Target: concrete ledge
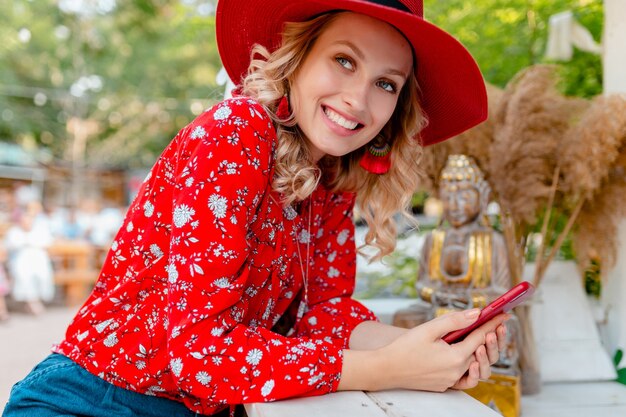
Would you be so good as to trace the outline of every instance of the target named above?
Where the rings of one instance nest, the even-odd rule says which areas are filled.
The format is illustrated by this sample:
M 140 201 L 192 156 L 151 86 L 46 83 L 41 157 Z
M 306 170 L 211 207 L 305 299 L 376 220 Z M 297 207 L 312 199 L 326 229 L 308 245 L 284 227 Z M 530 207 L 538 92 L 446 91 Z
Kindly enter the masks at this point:
M 426 416 L 449 417 L 500 417 L 502 416 L 461 391 L 448 391 L 444 393 L 398 390 L 371 393 L 358 391 L 341 392 L 315 397 L 290 399 L 271 403 L 254 403 L 245 405 L 246 411 L 249 417 L 317 417 L 321 416 L 328 417 L 419 417 Z

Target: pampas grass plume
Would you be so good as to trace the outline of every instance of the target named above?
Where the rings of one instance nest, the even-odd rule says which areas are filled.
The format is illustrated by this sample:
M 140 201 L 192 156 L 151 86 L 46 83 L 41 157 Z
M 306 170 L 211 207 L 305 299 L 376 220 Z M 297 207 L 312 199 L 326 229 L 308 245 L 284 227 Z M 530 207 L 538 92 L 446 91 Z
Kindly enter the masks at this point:
M 607 180 L 609 173 L 619 156 L 626 149 L 626 98 L 618 95 L 596 97 L 581 119 L 566 132 L 560 155 L 560 162 L 563 169 L 563 180 L 561 184 L 561 189 L 568 194 L 579 195 L 589 198 L 601 187 L 603 182 Z
M 489 171 L 492 185 L 502 207 L 519 224 L 534 224 L 539 209 L 544 206 L 549 196 L 556 164 L 556 153 L 563 134 L 568 127 L 569 113 L 572 103 L 556 91 L 556 75 L 555 67 L 546 65 L 535 65 L 519 73 L 507 87 L 502 98 L 502 104 L 496 114 L 494 140 L 491 150 Z
M 454 154 L 464 154 L 473 157 L 485 175 L 488 183 L 490 175 L 489 169 L 490 165 L 489 161 L 491 145 L 493 141 L 495 113 L 500 105 L 500 101 L 503 95 L 503 90 L 490 84 L 486 84 L 487 90 L 489 115 L 486 121 L 459 135 L 446 141 L 425 148 L 422 163 L 426 175 L 421 188 L 436 196 L 439 185 L 439 176 L 446 163 L 448 156 Z

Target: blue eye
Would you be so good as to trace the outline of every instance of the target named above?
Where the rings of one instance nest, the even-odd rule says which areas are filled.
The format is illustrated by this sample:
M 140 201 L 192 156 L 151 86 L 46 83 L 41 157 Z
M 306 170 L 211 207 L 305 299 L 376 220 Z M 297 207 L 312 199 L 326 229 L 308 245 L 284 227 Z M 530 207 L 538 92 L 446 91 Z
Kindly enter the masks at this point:
M 343 67 L 347 69 L 351 70 L 353 69 L 353 65 L 350 59 L 349 59 L 345 57 L 340 56 L 335 58 L 335 60 Z
M 395 83 L 383 80 L 379 81 L 378 81 L 377 85 L 386 91 L 387 91 L 391 93 L 395 93 L 397 91 Z

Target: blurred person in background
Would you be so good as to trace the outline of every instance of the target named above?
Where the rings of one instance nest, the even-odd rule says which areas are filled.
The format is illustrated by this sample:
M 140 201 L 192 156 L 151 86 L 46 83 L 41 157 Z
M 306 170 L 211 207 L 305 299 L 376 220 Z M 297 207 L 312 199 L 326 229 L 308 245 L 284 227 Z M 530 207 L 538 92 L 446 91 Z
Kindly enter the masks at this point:
M 17 222 L 8 230 L 4 240 L 5 246 L 8 252 L 8 269 L 12 279 L 12 299 L 24 303 L 28 312 L 34 315 L 41 314 L 45 309 L 43 302 L 51 301 L 54 295 L 54 286 L 52 264 L 46 248 L 52 244 L 53 238 L 48 226 L 48 222 L 41 219 L 42 212 L 41 205 L 36 202 L 31 202 L 18 214 Z
M 6 305 L 5 296 L 9 294 L 10 290 L 10 284 L 4 265 L 6 261 L 6 250 L 0 240 L 0 322 L 6 321 L 9 317 L 8 310 Z
M 99 247 L 107 247 L 112 243 L 113 239 L 118 231 L 124 220 L 124 210 L 119 207 L 113 202 L 105 202 L 102 208 L 95 217 L 95 218 L 89 233 L 89 241 L 93 244 Z

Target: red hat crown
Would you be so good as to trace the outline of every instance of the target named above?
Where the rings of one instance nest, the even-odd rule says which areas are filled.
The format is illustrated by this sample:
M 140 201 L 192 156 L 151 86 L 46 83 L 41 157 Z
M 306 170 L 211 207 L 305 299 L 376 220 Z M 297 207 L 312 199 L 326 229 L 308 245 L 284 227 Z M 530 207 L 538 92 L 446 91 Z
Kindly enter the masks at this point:
M 421 0 L 398 0 L 398 2 L 403 4 L 414 14 L 418 16 L 423 18 L 423 1 Z

